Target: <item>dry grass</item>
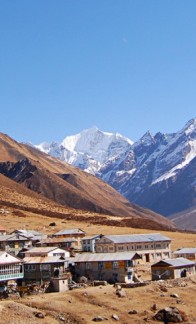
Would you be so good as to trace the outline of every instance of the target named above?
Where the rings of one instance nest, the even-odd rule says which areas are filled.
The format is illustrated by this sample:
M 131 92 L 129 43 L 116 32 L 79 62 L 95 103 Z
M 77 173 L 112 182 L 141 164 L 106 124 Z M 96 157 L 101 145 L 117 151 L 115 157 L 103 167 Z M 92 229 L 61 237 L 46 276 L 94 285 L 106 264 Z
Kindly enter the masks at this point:
M 62 229 L 78 228 L 82 228 L 88 235 L 101 234 L 132 234 L 149 233 L 157 232 L 162 233 L 172 239 L 172 250 L 182 247 L 192 247 L 196 246 L 196 234 L 192 233 L 182 232 L 176 232 L 158 231 L 143 229 L 128 227 L 124 227 L 105 225 L 91 223 L 92 214 L 90 213 L 85 215 L 86 221 L 80 221 L 80 215 L 75 215 L 75 217 L 72 215 L 68 216 L 67 219 L 61 218 L 50 217 L 37 214 L 29 212 L 17 210 L 10 208 L 7 209 L 11 212 L 8 214 L 0 214 L 0 224 L 9 232 L 10 232 L 17 228 L 18 229 L 34 229 L 42 232 L 47 234 L 56 232 Z M 55 222 L 57 226 L 53 227 L 49 226 L 50 222 Z M 110 216 L 107 217 L 110 219 Z M 79 218 L 79 221 L 76 219 Z

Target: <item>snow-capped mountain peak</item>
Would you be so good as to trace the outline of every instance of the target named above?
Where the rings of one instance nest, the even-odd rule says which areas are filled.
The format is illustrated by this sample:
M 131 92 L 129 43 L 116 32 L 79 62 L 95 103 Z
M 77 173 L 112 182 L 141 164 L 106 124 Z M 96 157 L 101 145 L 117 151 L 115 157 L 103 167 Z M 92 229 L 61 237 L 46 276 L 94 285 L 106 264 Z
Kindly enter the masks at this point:
M 97 176 L 107 182 L 127 198 L 132 201 L 142 206 L 150 208 L 158 212 L 166 215 L 173 212 L 178 212 L 181 207 L 186 208 L 190 207 L 195 198 L 196 158 L 196 119 L 191 119 L 179 132 L 168 134 L 163 134 L 159 132 L 154 136 L 148 131 L 135 143 L 119 134 L 104 132 L 95 127 L 84 130 L 80 133 L 67 137 L 59 144 L 55 142 L 51 144 L 45 143 L 35 146 L 41 150 Z M 170 197 L 167 193 L 176 183 L 183 188 L 185 182 L 187 187 L 183 195 L 180 196 L 178 189 L 171 189 L 171 200 L 168 204 Z

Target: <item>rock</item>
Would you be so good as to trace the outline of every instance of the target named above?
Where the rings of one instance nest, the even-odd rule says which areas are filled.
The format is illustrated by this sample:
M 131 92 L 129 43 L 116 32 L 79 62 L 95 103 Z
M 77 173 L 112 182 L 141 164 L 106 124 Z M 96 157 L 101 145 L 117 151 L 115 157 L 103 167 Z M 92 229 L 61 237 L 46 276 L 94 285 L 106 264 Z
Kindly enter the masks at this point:
M 179 298 L 179 295 L 177 294 L 170 294 L 170 297 L 177 298 Z
M 88 278 L 84 277 L 86 276 L 81 276 L 79 279 L 79 283 L 87 284 L 86 283 L 88 282 Z
M 131 310 L 127 313 L 130 314 L 137 314 L 137 312 L 134 308 L 133 310 Z
M 123 288 L 119 285 L 117 285 L 116 288 L 116 290 L 121 290 Z
M 166 297 L 166 294 L 160 294 L 160 297 Z
M 122 290 L 116 290 L 116 295 L 117 295 L 122 298 L 122 297 L 126 297 L 127 295 L 125 291 L 126 290 L 120 289 Z
M 157 305 L 158 304 L 154 303 L 151 308 L 151 310 L 156 311 L 157 309 Z
M 108 319 L 102 316 L 98 316 L 92 319 L 92 320 L 96 322 L 105 321 L 103 320 L 108 320 Z
M 48 225 L 51 226 L 56 226 L 56 223 L 54 222 L 52 222 Z
M 159 310 L 157 314 L 154 317 L 154 319 L 159 321 L 176 323 L 183 322 L 185 320 L 187 320 L 187 318 L 184 312 L 181 311 L 175 307 L 166 307 L 166 308 Z
M 59 320 L 65 322 L 65 318 L 61 315 L 59 315 L 58 318 Z
M 44 318 L 46 316 L 44 314 L 40 312 L 37 312 L 33 314 L 38 318 Z
M 163 292 L 168 292 L 168 289 L 164 286 L 160 286 L 160 290 Z
M 112 315 L 112 319 L 113 319 L 117 321 L 119 321 L 119 319 L 118 315 L 114 314 Z

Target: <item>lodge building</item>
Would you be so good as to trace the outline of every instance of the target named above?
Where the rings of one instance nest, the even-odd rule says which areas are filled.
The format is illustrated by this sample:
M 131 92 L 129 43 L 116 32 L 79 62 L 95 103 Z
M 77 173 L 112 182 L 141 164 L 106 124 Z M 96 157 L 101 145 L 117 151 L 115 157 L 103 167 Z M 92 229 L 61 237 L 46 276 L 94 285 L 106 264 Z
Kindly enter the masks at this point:
M 95 251 L 98 253 L 103 253 L 126 252 L 130 251 L 133 252 L 137 252 L 141 256 L 143 263 L 150 262 L 154 262 L 171 257 L 171 239 L 161 234 L 157 233 L 151 233 L 149 234 L 144 234 L 122 235 L 103 235 L 99 240 L 95 242 Z

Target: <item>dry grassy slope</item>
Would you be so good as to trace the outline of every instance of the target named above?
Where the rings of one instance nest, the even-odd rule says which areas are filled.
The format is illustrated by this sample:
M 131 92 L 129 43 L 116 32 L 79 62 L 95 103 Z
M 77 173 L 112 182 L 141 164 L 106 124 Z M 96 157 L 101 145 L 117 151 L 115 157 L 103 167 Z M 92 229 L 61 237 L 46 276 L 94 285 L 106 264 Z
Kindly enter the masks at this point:
M 138 207 L 131 204 L 122 196 L 107 184 L 93 176 L 71 166 L 66 164 L 39 151 L 34 148 L 19 143 L 13 140 L 8 136 L 0 133 L 0 162 L 5 162 L 7 161 L 16 162 L 23 159 L 28 159 L 32 164 L 36 166 L 36 171 L 32 174 L 31 178 L 25 179 L 23 182 L 24 185 L 40 193 L 47 198 L 51 199 L 60 204 L 70 207 L 75 207 L 79 209 L 90 210 L 90 211 L 114 215 L 121 216 L 128 216 L 134 220 L 134 227 L 135 225 L 137 228 L 136 219 L 138 223 L 138 227 L 145 226 L 149 222 L 148 227 L 153 226 L 153 222 L 155 222 L 155 227 L 159 223 L 161 227 L 166 226 L 172 227 L 170 221 L 149 210 Z M 63 179 L 57 175 L 65 175 L 66 180 Z

